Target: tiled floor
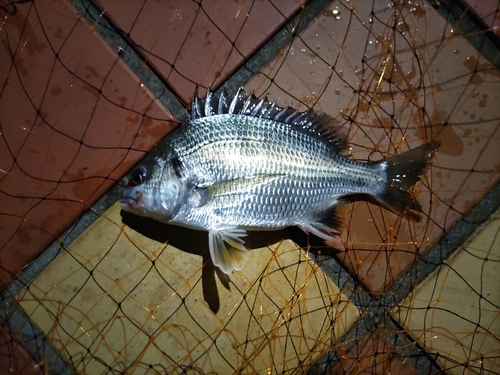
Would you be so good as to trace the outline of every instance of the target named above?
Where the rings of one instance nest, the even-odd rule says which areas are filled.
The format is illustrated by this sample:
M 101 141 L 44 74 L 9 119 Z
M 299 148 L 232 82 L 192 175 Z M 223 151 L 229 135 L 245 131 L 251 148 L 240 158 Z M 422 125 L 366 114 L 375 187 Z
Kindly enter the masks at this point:
M 485 227 L 481 228 L 471 241 L 464 245 L 463 249 L 457 253 L 440 267 L 439 271 L 430 277 L 392 313 L 425 350 L 435 355 L 440 366 L 450 374 L 463 374 L 465 363 L 471 373 L 500 373 L 500 362 L 498 361 L 500 329 L 498 305 L 500 307 L 500 291 L 498 285 L 498 277 L 500 270 L 500 211 Z M 476 358 L 472 362 L 469 358 Z
M 17 5 L 17 14 L 4 16 L 4 25 L 0 33 L 2 53 L 0 115 L 2 119 L 0 157 L 0 195 L 2 202 L 0 221 L 0 285 L 6 285 L 12 277 L 41 252 L 118 180 L 174 125 L 171 115 L 148 91 L 130 70 L 91 27 L 79 19 L 74 10 L 66 1 L 52 1 Z M 11 53 L 15 54 L 14 65 L 8 57 Z
M 251 251 L 247 264 L 242 271 L 233 273 L 229 291 L 217 280 L 211 280 L 217 285 L 208 285 L 202 274 L 203 258 L 188 248 L 180 250 L 149 239 L 122 224 L 119 204 L 115 204 L 37 277 L 28 290 L 21 293 L 19 304 L 42 331 L 49 333 L 54 345 L 69 358 L 78 358 L 86 348 L 91 349 L 74 364 L 77 371 L 88 374 L 102 373 L 106 368 L 105 363 L 126 368 L 133 373 L 144 371 L 149 363 L 161 363 L 168 373 L 175 372 L 179 363 L 189 363 L 203 372 L 232 373 L 236 370 L 262 372 L 274 366 L 291 371 L 299 366 L 311 366 L 330 346 L 330 341 L 342 336 L 360 316 L 358 310 L 328 277 L 291 241 Z M 205 288 L 218 288 L 221 305 L 216 314 L 212 312 L 210 304 L 204 301 Z M 327 300 L 332 306 L 328 309 L 322 308 Z
M 104 41 L 94 25 L 102 18 L 110 21 L 146 60 L 133 69 L 151 68 L 180 100 L 187 104 L 196 85 L 218 87 L 301 7 L 301 1 L 143 1 L 95 1 L 101 15 L 85 22 L 68 2 L 54 0 L 12 5 L 0 0 L 2 18 L 0 57 L 0 197 L 2 204 L 0 211 L 0 281 L 3 286 L 143 156 L 175 123 L 173 116 L 122 61 L 115 41 Z M 174 371 L 176 364 L 193 364 L 204 371 L 220 371 L 306 368 L 332 346 L 341 353 L 332 373 L 418 373 L 402 349 L 389 340 L 381 322 L 374 333 L 361 333 L 354 346 L 335 343 L 359 319 L 372 319 L 357 298 L 368 294 L 333 283 L 291 240 L 253 251 L 248 265 L 229 279 L 215 275 L 207 260 L 205 235 L 173 231 L 161 235 L 158 242 L 141 235 L 123 224 L 115 205 L 80 236 L 26 288 L 15 297 L 31 321 L 42 330 L 71 366 L 84 373 L 104 373 L 107 366 L 132 373 L 149 369 Z M 349 132 L 348 156 L 363 160 L 380 160 L 434 139 L 443 143 L 422 183 L 413 192 L 424 208 L 421 223 L 408 222 L 371 203 L 356 202 L 348 209 L 343 237 L 348 245 L 335 257 L 374 295 L 394 293 L 393 284 L 500 180 L 498 105 L 500 73 L 426 2 L 375 2 L 335 1 L 320 12 L 302 33 L 290 36 L 280 53 L 244 86 L 283 105 L 320 110 L 331 115 Z M 492 251 L 499 220 L 495 219 L 475 240 L 465 246 L 392 314 L 409 335 L 430 353 L 439 352 L 437 363 L 449 371 L 463 371 L 461 364 L 497 370 L 500 356 L 494 353 L 499 300 L 493 271 L 499 256 Z M 467 280 L 461 301 L 447 296 L 462 280 Z M 476 10 L 492 25 L 497 14 L 474 5 Z M 459 323 L 445 324 L 451 315 L 469 323 L 462 329 Z
M 146 2 L 111 0 L 100 0 L 96 3 L 104 10 L 104 14 L 113 20 L 116 26 L 125 32 L 141 52 L 145 54 L 147 59 L 168 82 L 170 86 L 186 104 L 190 102 L 196 85 L 217 87 L 239 66 L 271 35 L 286 22 L 289 17 L 300 8 L 302 2 L 298 0 L 260 1 L 226 1 L 216 0 L 204 1 L 200 7 L 198 2 L 179 0 L 165 2 L 151 1 Z M 168 36 L 167 43 L 164 36 Z
M 485 24 L 492 28 L 492 29 L 496 34 L 500 34 L 500 16 L 498 13 L 498 1 L 494 0 L 488 0 L 484 1 L 478 0 L 467 0 L 466 2 L 478 15 L 478 16 L 484 20 Z

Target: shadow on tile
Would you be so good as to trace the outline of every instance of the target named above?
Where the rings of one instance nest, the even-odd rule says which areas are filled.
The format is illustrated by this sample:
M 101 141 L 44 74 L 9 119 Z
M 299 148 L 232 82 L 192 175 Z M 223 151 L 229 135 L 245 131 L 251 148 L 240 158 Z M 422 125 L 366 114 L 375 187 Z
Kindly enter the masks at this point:
M 231 281 L 229 276 L 220 271 L 217 267 L 214 266 L 210 257 L 208 243 L 208 236 L 206 232 L 171 225 L 152 219 L 135 215 L 125 211 L 121 211 L 122 220 L 124 224 L 148 238 L 163 243 L 167 243 L 179 249 L 190 249 L 188 252 L 202 257 L 204 266 L 202 270 L 203 295 L 211 310 L 216 314 L 220 307 L 219 295 L 215 279 L 215 273 L 226 289 L 230 290 Z M 281 241 L 284 239 L 290 239 L 296 243 L 300 248 L 308 248 L 314 254 L 320 249 L 326 248 L 322 240 L 314 236 L 309 236 L 297 227 L 290 227 L 281 230 L 269 231 L 248 232 L 245 242 L 249 249 L 253 249 L 265 247 Z M 322 250 L 323 255 L 327 254 L 334 255 L 339 251 L 329 247 L 327 251 Z

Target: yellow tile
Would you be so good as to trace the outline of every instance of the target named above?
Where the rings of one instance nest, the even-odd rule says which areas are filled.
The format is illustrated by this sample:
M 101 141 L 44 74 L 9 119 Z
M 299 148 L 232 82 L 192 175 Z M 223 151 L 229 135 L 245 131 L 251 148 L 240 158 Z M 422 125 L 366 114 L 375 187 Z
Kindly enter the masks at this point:
M 449 374 L 490 373 L 500 373 L 500 345 L 498 339 L 500 335 L 500 293 L 499 283 L 500 265 L 500 212 L 478 231 L 472 240 L 461 249 L 442 266 L 439 271 L 427 279 L 416 289 L 415 293 L 404 301 L 400 307 L 392 313 L 408 331 L 429 353 L 438 353 L 438 362 Z
M 242 373 L 263 372 L 271 368 L 281 371 L 295 369 L 302 360 L 302 367 L 314 362 L 358 319 L 359 313 L 331 280 L 290 240 L 272 246 L 250 251 L 248 262 L 241 272 L 233 272 L 229 291 L 216 279 L 221 306 L 217 314 L 213 313 L 203 298 L 202 265 L 201 257 L 149 239 L 122 224 L 119 204 L 115 204 L 38 276 L 31 286 L 19 294 L 19 304 L 65 358 L 72 358 L 76 370 L 91 374 L 106 373 L 107 366 L 130 373 L 143 373 L 151 365 L 160 372 L 179 373 L 186 367 L 198 368 L 205 372 L 232 373 L 238 368 Z

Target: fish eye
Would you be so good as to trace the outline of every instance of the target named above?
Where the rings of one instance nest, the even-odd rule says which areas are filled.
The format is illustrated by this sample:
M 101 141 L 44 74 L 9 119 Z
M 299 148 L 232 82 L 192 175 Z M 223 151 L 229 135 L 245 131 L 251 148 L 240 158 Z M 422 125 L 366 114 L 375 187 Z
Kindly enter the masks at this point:
M 128 183 L 128 187 L 133 187 L 137 186 L 141 184 L 145 181 L 147 172 L 146 168 L 143 166 L 141 166 L 137 168 L 131 173 L 131 175 Z

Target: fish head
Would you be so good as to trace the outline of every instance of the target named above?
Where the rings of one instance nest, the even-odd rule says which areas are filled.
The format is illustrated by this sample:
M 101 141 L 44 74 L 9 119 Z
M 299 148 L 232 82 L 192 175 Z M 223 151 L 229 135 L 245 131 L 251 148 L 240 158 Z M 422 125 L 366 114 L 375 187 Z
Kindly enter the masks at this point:
M 149 217 L 160 221 L 167 222 L 174 215 L 182 201 L 184 190 L 185 192 L 185 184 L 180 173 L 180 162 L 175 157 L 169 157 L 165 159 L 160 157 L 155 157 L 140 164 L 131 172 L 127 186 L 120 199 L 122 210 L 130 212 L 137 215 Z

